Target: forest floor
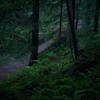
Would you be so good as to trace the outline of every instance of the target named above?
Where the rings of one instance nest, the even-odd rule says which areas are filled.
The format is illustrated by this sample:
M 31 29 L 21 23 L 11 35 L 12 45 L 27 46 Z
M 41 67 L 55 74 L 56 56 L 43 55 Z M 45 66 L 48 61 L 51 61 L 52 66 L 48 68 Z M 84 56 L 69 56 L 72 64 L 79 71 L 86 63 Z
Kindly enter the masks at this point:
M 0 65 L 0 81 L 1 81 L 7 76 L 10 74 L 12 74 L 21 69 L 26 67 L 28 65 L 29 59 L 30 57 L 28 53 L 27 57 L 25 57 L 23 61 L 19 60 L 9 61 L 6 63 Z M 53 41 L 52 39 L 50 40 L 48 40 L 48 41 L 44 43 L 39 46 L 39 50 L 38 51 L 39 53 L 47 49 Z M 1 57 L 0 59 L 2 59 Z
M 0 65 L 0 81 L 1 81 L 7 76 L 10 74 L 12 74 L 16 72 L 21 69 L 25 68 L 28 64 L 30 56 L 30 54 L 26 54 L 28 55 L 24 55 L 26 56 L 21 58 L 24 60 L 13 59 L 15 60 L 11 61 L 13 60 L 9 60 L 7 63 L 1 64 Z M 53 41 L 53 39 L 51 39 L 39 45 L 38 53 L 40 53 L 45 50 L 49 47 L 49 44 L 50 46 Z M 79 30 L 81 27 L 81 22 L 80 20 L 78 27 Z M 1 60 L 3 58 L 1 57 L 0 57 Z

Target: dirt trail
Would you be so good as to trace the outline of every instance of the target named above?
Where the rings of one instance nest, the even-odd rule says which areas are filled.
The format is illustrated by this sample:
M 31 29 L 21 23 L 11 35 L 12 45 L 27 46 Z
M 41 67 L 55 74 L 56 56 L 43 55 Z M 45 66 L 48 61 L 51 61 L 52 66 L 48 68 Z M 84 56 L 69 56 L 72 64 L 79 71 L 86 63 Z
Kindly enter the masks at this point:
M 28 55 L 26 59 L 25 58 L 23 62 L 19 60 L 11 61 L 8 62 L 8 63 L 1 65 L 0 66 L 0 81 L 1 81 L 7 76 L 10 74 L 12 74 L 19 70 L 26 67 L 24 66 L 27 66 L 29 61 L 29 59 L 30 58 Z M 48 40 L 48 41 L 44 43 L 39 46 L 39 50 L 38 51 L 39 53 L 45 50 L 53 41 L 54 40 Z

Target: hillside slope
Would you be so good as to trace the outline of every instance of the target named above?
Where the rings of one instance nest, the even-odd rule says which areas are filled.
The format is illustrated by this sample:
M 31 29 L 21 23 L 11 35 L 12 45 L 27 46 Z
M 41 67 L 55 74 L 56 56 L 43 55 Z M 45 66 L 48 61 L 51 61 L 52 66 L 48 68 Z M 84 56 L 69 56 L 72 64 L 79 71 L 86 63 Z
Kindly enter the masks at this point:
M 0 99 L 3 100 L 99 100 L 100 98 L 100 73 L 100 66 L 99 57 L 100 59 L 99 50 L 100 52 L 99 48 L 100 46 L 98 41 L 100 41 L 100 39 L 96 37 L 96 39 L 92 40 L 91 45 L 90 45 L 89 41 L 88 44 L 85 46 L 84 51 L 80 50 L 80 56 L 78 61 L 74 63 L 72 56 L 69 49 L 68 49 L 63 46 L 59 46 L 58 48 L 54 48 L 58 46 L 53 45 L 51 49 L 50 49 L 40 54 L 40 59 L 37 64 L 32 66 L 33 67 L 28 67 L 28 66 L 24 69 L 18 72 L 13 76 L 9 76 L 7 79 L 0 83 Z M 93 49 L 92 50 L 92 51 L 89 50 Z

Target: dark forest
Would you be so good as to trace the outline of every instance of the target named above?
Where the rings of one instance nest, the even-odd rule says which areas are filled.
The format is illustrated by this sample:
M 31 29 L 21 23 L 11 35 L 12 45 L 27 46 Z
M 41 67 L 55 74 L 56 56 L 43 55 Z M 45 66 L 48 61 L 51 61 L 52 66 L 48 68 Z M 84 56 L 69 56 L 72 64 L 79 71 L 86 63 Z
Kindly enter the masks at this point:
M 100 100 L 100 0 L 42 0 L 0 0 L 0 100 Z

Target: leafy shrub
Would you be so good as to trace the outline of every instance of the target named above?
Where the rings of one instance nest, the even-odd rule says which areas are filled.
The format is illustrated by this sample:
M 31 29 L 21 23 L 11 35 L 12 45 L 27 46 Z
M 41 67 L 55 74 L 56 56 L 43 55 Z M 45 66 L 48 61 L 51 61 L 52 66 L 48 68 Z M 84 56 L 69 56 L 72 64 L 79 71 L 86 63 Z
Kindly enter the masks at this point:
M 89 69 L 84 73 L 82 72 L 78 72 L 78 74 L 73 76 L 70 76 L 66 73 L 69 67 L 70 69 L 74 64 L 71 55 L 67 49 L 64 49 L 62 46 L 53 52 L 47 53 L 45 59 L 40 59 L 37 64 L 32 66 L 33 67 L 28 67 L 28 66 L 24 69 L 18 72 L 13 76 L 9 76 L 7 79 L 0 83 L 0 95 L 2 95 L 1 100 L 14 100 L 12 99 L 19 100 L 67 100 L 96 100 L 100 99 L 100 95 L 99 97 L 100 91 L 100 64 L 98 63 L 93 67 Z M 83 63 L 87 60 L 80 60 L 79 65 L 81 67 L 85 64 Z M 51 63 L 51 58 L 55 58 L 52 61 Z M 95 49 L 92 50 L 95 52 Z M 93 59 L 88 59 L 91 60 Z M 90 56 L 89 54 L 88 56 Z

